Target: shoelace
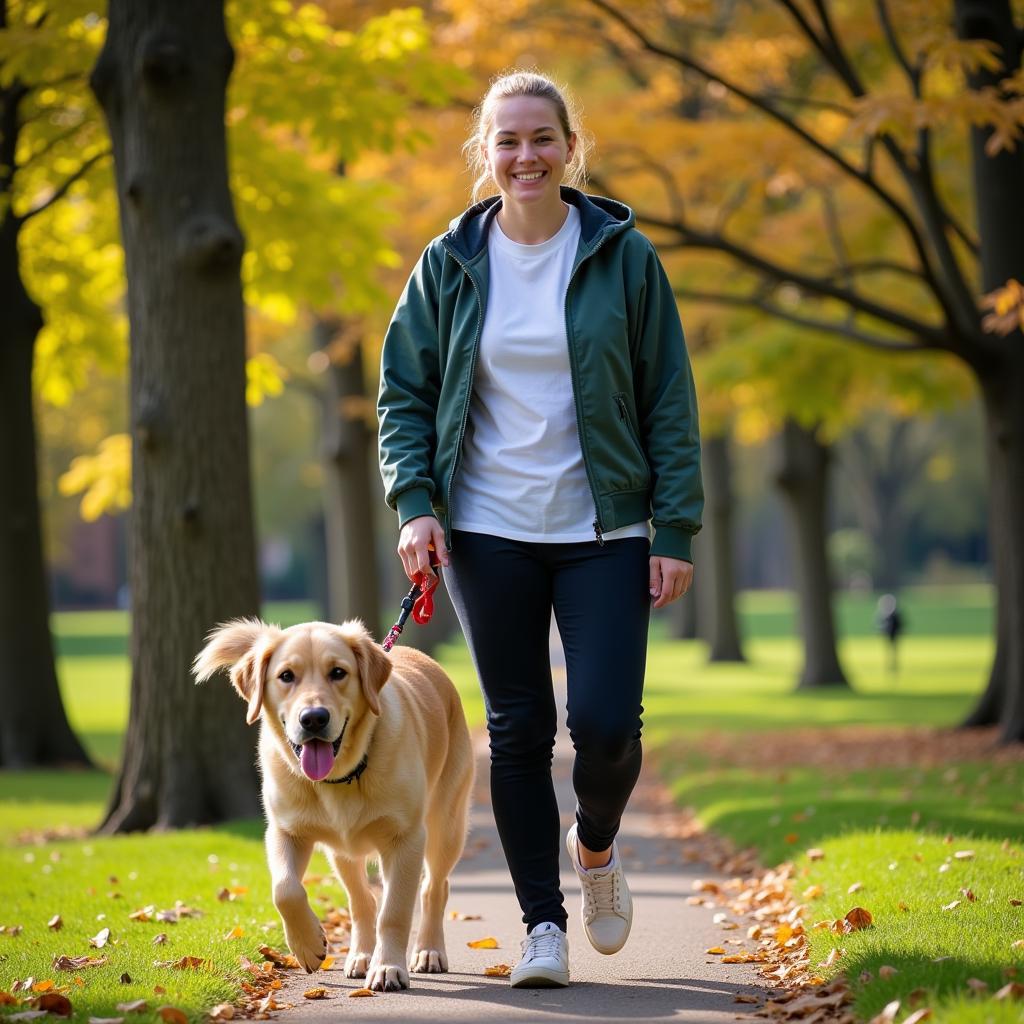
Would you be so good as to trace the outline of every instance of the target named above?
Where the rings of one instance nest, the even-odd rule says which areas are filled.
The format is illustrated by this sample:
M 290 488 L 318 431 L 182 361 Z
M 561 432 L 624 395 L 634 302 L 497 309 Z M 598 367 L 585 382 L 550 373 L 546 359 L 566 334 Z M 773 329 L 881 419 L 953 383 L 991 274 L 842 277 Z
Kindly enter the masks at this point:
M 585 900 L 584 913 L 589 924 L 599 912 L 620 912 L 620 903 L 618 887 L 618 871 L 614 869 L 600 874 L 591 874 L 586 877 L 582 887 Z
M 559 958 L 562 946 L 561 935 L 555 930 L 529 936 L 522 942 L 523 960 L 527 961 L 541 957 L 550 957 Z

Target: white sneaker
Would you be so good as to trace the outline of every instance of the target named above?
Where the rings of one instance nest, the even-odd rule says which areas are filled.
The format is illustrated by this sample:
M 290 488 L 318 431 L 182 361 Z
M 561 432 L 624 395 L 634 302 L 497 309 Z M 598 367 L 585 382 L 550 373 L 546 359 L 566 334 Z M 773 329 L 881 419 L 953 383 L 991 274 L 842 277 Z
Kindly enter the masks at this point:
M 631 898 L 622 867 L 617 845 L 613 840 L 610 864 L 600 868 L 584 869 L 580 863 L 578 849 L 577 825 L 573 824 L 568 833 L 566 843 L 570 859 L 580 879 L 583 897 L 582 918 L 585 933 L 593 948 L 604 954 L 614 954 L 624 946 L 630 931 L 633 912 Z
M 552 922 L 543 922 L 534 926 L 522 944 L 522 957 L 510 973 L 511 987 L 563 987 L 569 984 L 568 943 L 567 934 Z

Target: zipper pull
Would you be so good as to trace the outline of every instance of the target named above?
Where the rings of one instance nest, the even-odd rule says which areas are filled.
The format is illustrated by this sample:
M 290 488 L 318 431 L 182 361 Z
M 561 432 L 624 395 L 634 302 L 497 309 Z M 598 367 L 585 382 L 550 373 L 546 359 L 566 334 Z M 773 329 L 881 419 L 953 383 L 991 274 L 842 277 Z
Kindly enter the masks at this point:
M 604 546 L 604 539 L 598 518 L 595 516 L 593 523 L 593 527 L 598 545 L 602 547 Z

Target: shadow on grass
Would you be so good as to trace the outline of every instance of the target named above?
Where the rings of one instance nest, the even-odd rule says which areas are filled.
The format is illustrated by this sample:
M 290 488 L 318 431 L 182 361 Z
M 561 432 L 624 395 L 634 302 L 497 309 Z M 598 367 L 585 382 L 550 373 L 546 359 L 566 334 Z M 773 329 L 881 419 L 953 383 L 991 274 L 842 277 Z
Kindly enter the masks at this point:
M 0 802 L 29 804 L 42 803 L 74 804 L 83 803 L 105 803 L 112 783 L 112 777 L 108 772 L 87 770 L 39 771 L 0 771 Z
M 57 654 L 62 657 L 128 657 L 128 637 L 126 633 L 92 634 L 56 635 L 55 639 Z

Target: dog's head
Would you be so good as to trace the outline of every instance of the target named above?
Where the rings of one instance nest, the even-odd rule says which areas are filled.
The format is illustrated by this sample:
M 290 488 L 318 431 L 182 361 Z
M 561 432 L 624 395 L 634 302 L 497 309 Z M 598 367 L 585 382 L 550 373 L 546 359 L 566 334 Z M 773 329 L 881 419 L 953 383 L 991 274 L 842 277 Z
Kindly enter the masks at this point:
M 212 632 L 194 662 L 192 671 L 200 683 L 229 666 L 231 681 L 248 706 L 247 722 L 254 723 L 262 713 L 266 722 L 293 751 L 303 774 L 316 781 L 329 776 L 346 738 L 367 714 L 380 715 L 380 692 L 391 672 L 391 661 L 357 619 L 339 625 L 321 622 L 304 623 L 284 629 L 252 619 L 240 619 L 225 623 Z

